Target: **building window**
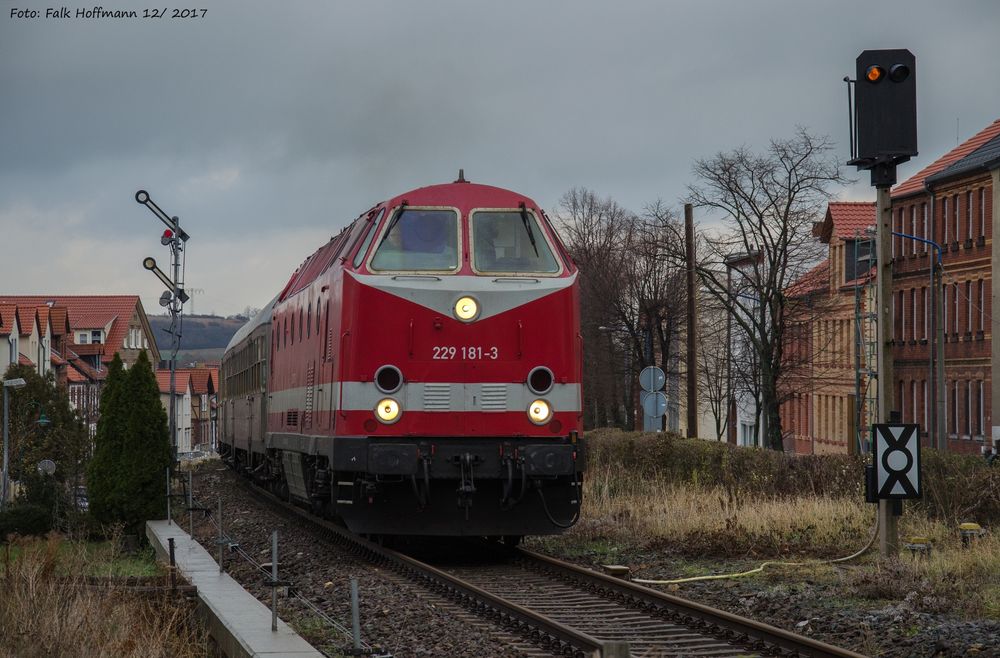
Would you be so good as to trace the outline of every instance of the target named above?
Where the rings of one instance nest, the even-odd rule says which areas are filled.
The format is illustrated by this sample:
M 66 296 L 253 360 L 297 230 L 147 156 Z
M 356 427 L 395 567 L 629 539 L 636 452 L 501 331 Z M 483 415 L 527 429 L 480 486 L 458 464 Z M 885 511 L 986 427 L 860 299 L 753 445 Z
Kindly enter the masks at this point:
M 984 410 L 984 382 L 980 380 L 976 382 L 977 386 L 977 419 L 976 436 L 982 438 L 984 434 L 985 423 Z
M 930 239 L 931 237 L 928 231 L 929 227 L 928 220 L 928 207 L 927 203 L 922 203 L 921 207 L 922 221 L 922 236 L 926 239 Z M 925 254 L 927 250 L 927 243 L 922 243 L 924 248 L 922 250 Z
M 102 332 L 99 330 L 93 330 L 91 333 L 91 342 L 94 344 L 98 344 L 102 343 Z
M 922 338 L 927 340 L 928 336 L 929 309 L 928 304 L 928 291 L 926 287 L 921 289 L 921 300 L 923 312 L 923 321 Z
M 917 236 L 916 213 L 916 205 L 910 207 L 910 232 L 911 236 Z M 911 253 L 915 255 L 917 252 L 917 241 L 910 239 L 911 247 Z
M 955 230 L 955 241 L 961 241 L 959 210 L 959 195 L 955 194 L 952 201 L 953 205 L 952 211 Z
M 973 196 L 971 189 L 966 195 L 966 213 L 968 232 L 968 237 L 970 240 L 973 236 L 973 214 L 972 212 Z
M 954 322 L 953 333 L 958 335 L 959 331 L 959 285 L 956 281 L 953 286 L 953 302 Z
M 985 210 L 986 206 L 986 188 L 980 188 L 979 203 L 980 233 L 984 238 L 986 234 L 986 224 L 985 220 L 986 216 Z
M 83 332 L 78 335 L 78 344 L 84 345 L 89 343 L 89 333 Z
M 953 419 L 952 423 L 953 429 L 953 434 L 958 435 L 959 419 L 958 420 L 959 408 L 959 384 L 956 379 L 952 388 L 952 413 Z
M 906 324 L 905 315 L 905 292 L 900 290 L 899 297 L 900 321 L 900 330 L 899 335 L 901 341 L 905 341 L 905 328 Z
M 917 319 L 916 294 L 916 289 L 911 289 L 910 292 L 911 328 L 911 340 L 916 340 L 917 336 Z
M 943 242 L 946 243 L 949 241 L 949 235 L 948 198 L 943 196 L 942 201 L 942 222 L 944 234 L 943 237 Z
M 942 302 L 943 315 L 942 330 L 947 334 L 948 320 L 948 311 L 949 307 L 948 300 L 948 286 L 942 286 L 942 291 L 943 295 Z
M 978 331 L 982 332 L 984 331 L 985 299 L 985 280 L 981 278 L 978 282 L 979 296 L 979 300 L 978 307 L 979 305 L 978 324 Z
M 966 380 L 966 390 L 965 391 L 967 416 L 966 423 L 967 434 L 971 439 L 972 433 L 972 426 L 973 410 L 972 406 L 973 402 L 972 387 L 972 380 Z
M 966 327 L 967 333 L 971 333 L 973 326 L 973 310 L 972 281 L 966 281 L 965 289 L 965 293 L 967 305 L 967 323 Z
M 917 423 L 918 408 L 917 403 L 917 384 L 916 380 L 911 380 L 911 396 L 912 404 L 910 412 L 910 423 Z
M 906 405 L 905 384 L 901 379 L 899 382 L 899 393 L 898 395 L 900 418 L 905 420 L 906 416 L 905 410 Z

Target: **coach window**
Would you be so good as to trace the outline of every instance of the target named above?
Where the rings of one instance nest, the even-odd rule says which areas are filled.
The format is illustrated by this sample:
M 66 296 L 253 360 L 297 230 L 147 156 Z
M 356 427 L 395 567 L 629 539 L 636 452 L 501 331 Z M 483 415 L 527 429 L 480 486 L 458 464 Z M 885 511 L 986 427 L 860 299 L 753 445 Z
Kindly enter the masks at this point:
M 310 305 L 307 312 L 306 337 L 311 339 L 312 315 L 312 306 Z
M 532 212 L 527 210 L 505 210 L 501 211 L 476 211 L 472 217 L 472 239 L 474 247 L 474 267 L 477 271 L 495 273 L 543 273 L 554 274 L 559 272 L 560 267 L 550 248 L 545 235 Z
M 454 211 L 439 209 L 419 209 L 406 207 L 393 216 L 381 237 L 371 262 L 371 269 L 383 271 L 426 271 L 449 272 L 457 270 L 459 266 L 458 241 L 458 217 Z
M 299 314 L 299 334 L 298 338 L 300 342 L 303 340 L 303 332 L 304 328 L 303 315 L 303 311 L 300 307 Z

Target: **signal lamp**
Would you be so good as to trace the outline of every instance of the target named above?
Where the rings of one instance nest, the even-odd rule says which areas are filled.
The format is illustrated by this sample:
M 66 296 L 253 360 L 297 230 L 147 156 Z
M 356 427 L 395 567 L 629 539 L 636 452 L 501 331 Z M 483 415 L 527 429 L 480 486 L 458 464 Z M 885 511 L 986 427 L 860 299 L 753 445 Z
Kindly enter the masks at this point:
M 902 82 L 910 75 L 910 68 L 904 64 L 895 64 L 890 67 L 889 76 L 890 80 L 896 83 Z
M 543 366 L 537 366 L 531 370 L 528 376 L 527 381 L 528 386 L 531 391 L 539 395 L 543 395 L 547 393 L 552 389 L 554 382 L 554 377 L 552 371 Z
M 465 322 L 469 322 L 477 318 L 479 314 L 479 309 L 478 302 L 472 296 L 464 296 L 456 301 L 453 311 L 456 317 L 460 320 Z
M 401 417 L 401 411 L 399 403 L 395 400 L 391 398 L 384 398 L 378 402 L 375 409 L 376 415 L 380 421 L 386 424 L 390 424 L 395 422 Z
M 396 367 L 392 365 L 384 365 L 378 369 L 375 375 L 374 380 L 376 386 L 381 392 L 389 394 L 396 392 L 402 386 L 403 378 L 401 371 Z
M 537 425 L 541 425 L 547 422 L 552 416 L 552 410 L 549 404 L 544 400 L 539 399 L 532 402 L 528 408 L 528 415 L 531 422 Z
M 869 67 L 866 72 L 866 78 L 871 83 L 880 83 L 885 76 L 885 70 L 880 66 L 874 65 Z
M 145 257 L 142 263 L 144 268 L 148 270 L 152 271 L 156 269 L 156 260 L 152 257 Z

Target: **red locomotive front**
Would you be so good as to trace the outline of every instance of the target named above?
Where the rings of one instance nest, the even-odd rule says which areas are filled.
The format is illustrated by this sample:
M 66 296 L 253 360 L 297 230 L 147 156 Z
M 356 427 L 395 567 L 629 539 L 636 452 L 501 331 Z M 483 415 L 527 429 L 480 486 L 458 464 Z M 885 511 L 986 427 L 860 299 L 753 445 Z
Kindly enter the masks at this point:
M 583 461 L 582 444 L 577 438 L 581 419 L 581 365 L 577 272 L 548 219 L 532 200 L 511 191 L 461 181 L 414 190 L 374 207 L 333 244 L 317 252 L 299 270 L 273 307 L 266 468 L 275 489 L 342 518 L 356 532 L 377 534 L 490 535 L 512 537 L 556 532 L 574 522 L 579 510 Z

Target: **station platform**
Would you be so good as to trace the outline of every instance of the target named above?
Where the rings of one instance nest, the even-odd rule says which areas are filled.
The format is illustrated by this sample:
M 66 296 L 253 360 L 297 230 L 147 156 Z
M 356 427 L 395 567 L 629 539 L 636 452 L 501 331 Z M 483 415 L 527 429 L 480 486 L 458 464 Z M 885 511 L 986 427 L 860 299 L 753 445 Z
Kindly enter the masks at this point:
M 168 538 L 174 538 L 175 559 L 178 570 L 197 590 L 199 601 L 199 611 L 203 614 L 211 635 L 222 652 L 230 658 L 285 656 L 296 658 L 322 658 L 322 654 L 312 647 L 284 622 L 279 619 L 276 632 L 271 631 L 271 611 L 226 573 L 219 573 L 218 564 L 205 549 L 177 524 L 163 520 L 146 522 L 146 534 L 160 561 L 169 562 Z

